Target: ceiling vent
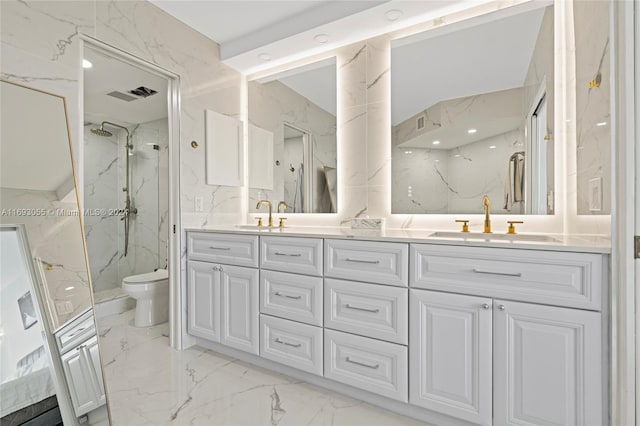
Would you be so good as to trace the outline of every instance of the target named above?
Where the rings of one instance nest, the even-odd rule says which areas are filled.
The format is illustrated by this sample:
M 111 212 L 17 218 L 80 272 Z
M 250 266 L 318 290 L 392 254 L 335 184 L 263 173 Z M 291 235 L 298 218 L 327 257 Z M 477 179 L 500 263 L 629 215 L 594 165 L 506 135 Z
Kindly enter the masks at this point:
M 143 98 L 146 98 L 153 95 L 157 93 L 158 92 L 154 90 L 143 86 L 141 86 L 137 88 L 129 91 L 129 93 Z
M 424 129 L 425 125 L 425 116 L 423 115 L 416 118 L 416 130 L 418 131 Z
M 126 93 L 117 91 L 113 91 L 106 94 L 109 96 L 111 96 L 124 101 L 129 102 L 139 99 L 138 97 L 130 95 Z

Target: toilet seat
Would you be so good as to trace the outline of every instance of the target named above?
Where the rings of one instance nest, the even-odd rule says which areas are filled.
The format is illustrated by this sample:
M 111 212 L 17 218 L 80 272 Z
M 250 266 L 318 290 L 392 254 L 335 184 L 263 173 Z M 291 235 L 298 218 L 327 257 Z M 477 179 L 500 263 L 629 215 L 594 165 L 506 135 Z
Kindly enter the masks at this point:
M 133 275 L 126 277 L 122 280 L 123 284 L 147 284 L 169 279 L 168 278 L 168 271 L 165 269 L 159 269 L 153 272 L 152 272 L 135 275 Z

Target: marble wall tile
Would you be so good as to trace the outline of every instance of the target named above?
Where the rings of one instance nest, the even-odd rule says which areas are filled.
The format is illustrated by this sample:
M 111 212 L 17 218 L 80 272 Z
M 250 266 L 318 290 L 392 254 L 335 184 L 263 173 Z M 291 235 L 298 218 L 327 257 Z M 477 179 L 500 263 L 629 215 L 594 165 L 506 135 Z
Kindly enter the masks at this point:
M 337 83 L 338 85 L 338 104 L 343 108 L 348 108 L 365 105 L 367 101 L 367 44 L 364 42 L 349 46 L 340 50 L 337 55 L 338 77 Z
M 339 174 L 342 187 L 359 186 L 365 186 L 367 183 L 367 171 L 366 156 L 368 147 L 366 138 L 367 124 L 367 110 L 366 105 L 343 109 L 343 114 L 338 126 L 338 138 L 340 145 L 340 167 Z M 342 207 L 339 202 L 339 210 Z
M 577 213 L 587 215 L 607 215 L 611 213 L 611 191 L 606 189 L 611 188 L 611 89 L 609 19 L 610 4 L 606 2 L 581 0 L 573 3 L 574 29 L 575 33 L 576 107 L 577 171 Z M 591 210 L 589 203 L 590 180 L 601 179 L 603 190 L 602 205 L 600 210 Z M 594 80 L 598 81 L 599 87 L 590 87 L 590 82 Z

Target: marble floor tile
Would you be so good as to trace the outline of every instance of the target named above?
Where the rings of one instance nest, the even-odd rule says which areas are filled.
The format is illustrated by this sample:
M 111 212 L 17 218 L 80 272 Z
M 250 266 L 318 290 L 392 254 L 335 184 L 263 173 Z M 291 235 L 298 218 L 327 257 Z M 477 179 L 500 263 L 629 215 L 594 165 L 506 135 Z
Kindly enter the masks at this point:
M 184 351 L 177 351 L 169 347 L 167 323 L 150 328 L 136 328 L 132 326 L 134 310 L 104 318 L 98 321 L 102 359 L 113 424 L 117 426 L 124 425 L 227 425 L 308 426 L 340 425 L 349 426 L 364 425 L 407 426 L 424 424 L 366 403 L 202 348 L 191 348 Z

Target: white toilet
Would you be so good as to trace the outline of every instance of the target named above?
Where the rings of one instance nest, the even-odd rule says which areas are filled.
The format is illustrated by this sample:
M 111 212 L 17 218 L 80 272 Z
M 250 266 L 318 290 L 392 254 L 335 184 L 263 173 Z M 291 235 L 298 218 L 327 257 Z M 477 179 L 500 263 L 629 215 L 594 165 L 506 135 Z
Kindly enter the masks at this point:
M 169 311 L 169 294 L 168 271 L 165 269 L 158 269 L 157 271 L 143 274 L 129 276 L 123 279 L 122 284 L 122 288 L 128 295 L 136 300 L 136 307 L 134 325 L 137 327 L 146 327 L 156 325 L 168 321 Z

